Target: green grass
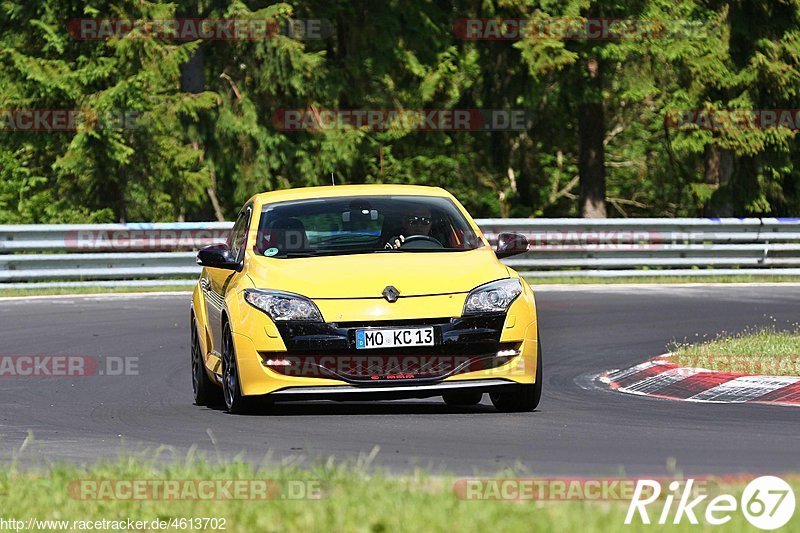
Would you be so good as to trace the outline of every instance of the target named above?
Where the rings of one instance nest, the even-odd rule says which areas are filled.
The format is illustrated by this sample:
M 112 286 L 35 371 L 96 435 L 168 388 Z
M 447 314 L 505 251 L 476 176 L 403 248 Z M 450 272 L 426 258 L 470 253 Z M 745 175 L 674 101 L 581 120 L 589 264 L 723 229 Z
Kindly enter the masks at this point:
M 31 517 L 41 520 L 110 520 L 131 519 L 151 522 L 155 519 L 225 518 L 228 532 L 249 531 L 277 532 L 290 531 L 382 532 L 452 531 L 456 532 L 479 531 L 654 531 L 719 531 L 711 526 L 691 526 L 686 519 L 680 526 L 645 526 L 636 521 L 631 527 L 623 524 L 629 500 L 595 501 L 480 501 L 459 499 L 453 490 L 454 476 L 435 476 L 419 471 L 397 476 L 377 472 L 364 460 L 340 466 L 330 461 L 308 469 L 289 466 L 275 466 L 258 469 L 239 461 L 216 466 L 198 459 L 158 466 L 151 460 L 121 459 L 117 462 L 85 467 L 59 465 L 37 470 L 23 470 L 0 464 L 0 518 L 27 520 Z M 83 499 L 68 491 L 72 483 L 81 480 L 150 480 L 155 479 L 182 480 L 273 480 L 282 488 L 291 483 L 318 486 L 321 498 L 294 500 L 279 498 L 258 501 L 237 499 L 224 501 L 156 500 L 109 500 Z M 724 531 L 751 531 L 741 512 L 736 512 Z M 745 485 L 739 481 L 725 491 L 738 496 Z M 800 531 L 798 520 L 793 520 L 784 531 Z M 648 508 L 652 520 L 657 520 L 661 508 Z M 798 492 L 800 478 L 788 479 Z M 496 477 L 508 479 L 507 473 Z
M 51 295 L 69 295 L 92 294 L 121 293 L 160 292 L 191 292 L 192 286 L 180 285 L 148 286 L 142 287 L 131 286 L 129 287 L 108 287 L 96 286 L 76 287 L 54 288 L 36 288 L 33 283 L 31 288 L 19 289 L 4 289 L 0 285 L 0 298 L 9 297 Z
M 730 335 L 723 333 L 712 339 L 698 344 L 678 343 L 671 347 L 675 361 L 682 366 L 706 368 L 712 370 L 764 375 L 781 375 L 800 376 L 800 326 L 796 325 L 794 330 L 780 331 L 773 327 L 759 328 L 752 328 L 736 334 Z

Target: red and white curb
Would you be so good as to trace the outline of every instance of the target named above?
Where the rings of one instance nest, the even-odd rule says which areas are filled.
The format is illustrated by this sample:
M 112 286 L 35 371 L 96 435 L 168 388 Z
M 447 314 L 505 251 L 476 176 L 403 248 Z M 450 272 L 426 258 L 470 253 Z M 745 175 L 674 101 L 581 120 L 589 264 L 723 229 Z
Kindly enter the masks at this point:
M 658 398 L 699 402 L 724 403 L 752 403 L 800 406 L 800 376 L 764 376 L 730 372 L 722 372 L 698 368 L 681 367 L 672 361 L 667 354 L 627 369 L 611 371 L 600 375 L 597 379 L 612 389 L 620 392 Z

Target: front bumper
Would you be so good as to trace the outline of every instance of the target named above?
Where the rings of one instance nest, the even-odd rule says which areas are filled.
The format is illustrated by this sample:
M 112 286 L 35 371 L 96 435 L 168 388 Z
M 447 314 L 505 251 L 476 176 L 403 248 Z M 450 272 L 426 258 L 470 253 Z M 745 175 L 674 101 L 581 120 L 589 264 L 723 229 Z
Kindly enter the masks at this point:
M 269 395 L 275 399 L 325 398 L 327 392 L 339 399 L 356 395 L 360 398 L 375 397 L 409 398 L 437 396 L 452 383 L 487 389 L 503 385 L 532 384 L 535 378 L 538 337 L 535 306 L 532 293 L 527 287 L 522 296 L 513 302 L 507 313 L 460 318 L 464 295 L 452 295 L 401 299 L 393 304 L 380 300 L 336 302 L 316 301 L 327 321 L 322 323 L 274 323 L 262 313 L 245 304 L 239 308 L 242 312 L 234 321 L 234 339 L 242 392 L 246 395 Z M 370 328 L 434 327 L 435 346 L 364 350 L 355 348 L 355 330 Z M 280 366 L 281 361 L 292 366 Z
M 438 396 L 452 383 L 472 387 L 490 388 L 502 385 L 532 384 L 536 373 L 537 331 L 535 322 L 524 329 L 525 333 L 521 339 L 506 339 L 508 329 L 501 330 L 498 341 L 475 343 L 455 343 L 450 346 L 444 344 L 434 347 L 446 352 L 452 348 L 463 349 L 468 355 L 451 352 L 447 355 L 421 355 L 418 360 L 423 361 L 425 357 L 443 357 L 450 362 L 469 361 L 458 368 L 436 375 L 417 375 L 409 380 L 404 377 L 405 372 L 384 374 L 362 373 L 355 376 L 325 374 L 317 369 L 309 373 L 295 375 L 281 367 L 269 367 L 266 362 L 280 358 L 300 360 L 302 356 L 287 350 L 279 352 L 258 350 L 253 340 L 246 336 L 234 333 L 234 338 L 242 391 L 246 395 L 274 395 L 276 400 L 304 399 L 308 397 L 323 398 L 326 390 L 337 399 L 359 395 L 358 397 L 414 398 Z M 330 352 L 326 355 L 311 355 L 320 359 L 327 357 L 335 361 L 346 358 L 353 359 L 357 356 L 346 350 Z M 497 357 L 498 349 L 510 345 L 516 346 L 515 356 L 507 357 Z M 493 358 L 494 364 L 485 362 L 485 358 Z M 475 359 L 484 360 L 475 366 Z M 297 387 L 297 395 L 290 391 Z M 300 369 L 304 371 L 310 367 L 304 366 Z

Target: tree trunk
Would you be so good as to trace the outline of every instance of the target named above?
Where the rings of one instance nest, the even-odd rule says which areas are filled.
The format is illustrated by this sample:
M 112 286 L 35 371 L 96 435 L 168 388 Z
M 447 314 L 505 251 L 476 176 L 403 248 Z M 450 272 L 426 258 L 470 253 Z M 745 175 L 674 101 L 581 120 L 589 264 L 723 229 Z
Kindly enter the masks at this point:
M 216 190 L 214 186 L 207 187 L 207 192 L 212 204 L 215 214 L 216 220 L 221 222 L 225 220 L 216 192 Z
M 201 42 L 186 62 L 180 65 L 180 91 L 184 93 L 199 94 L 206 90 L 204 66 L 204 46 Z M 183 117 L 182 122 L 185 136 L 184 141 L 191 144 L 195 150 L 204 150 L 198 139 L 192 139 L 190 134 L 191 122 L 188 117 Z M 208 194 L 219 220 L 219 209 L 214 182 L 207 189 Z M 181 15 L 190 18 L 199 18 L 199 11 L 197 5 L 189 5 Z M 185 219 L 185 199 L 181 190 L 179 219 Z M 204 152 L 201 152 L 200 158 L 201 162 L 204 158 Z M 196 131 L 193 135 L 200 135 Z
M 714 186 L 722 194 L 714 194 L 711 204 L 707 210 L 706 215 L 710 216 L 725 217 L 733 216 L 733 207 L 730 195 L 730 191 L 726 190 L 726 185 L 729 183 L 734 170 L 734 159 L 732 151 L 721 148 L 714 143 L 706 147 L 704 158 L 704 175 L 706 183 Z
M 583 76 L 584 88 L 582 99 L 578 107 L 579 153 L 580 205 L 581 216 L 585 218 L 606 218 L 606 191 L 604 145 L 605 127 L 601 80 L 599 62 L 594 58 L 590 58 L 586 64 L 586 72 Z
M 180 66 L 180 90 L 187 93 L 198 94 L 205 91 L 204 65 L 204 49 L 202 41 L 187 62 Z M 178 15 L 189 18 L 199 18 L 199 10 L 197 4 L 188 6 Z
M 118 222 L 123 224 L 127 222 L 127 203 L 126 199 L 127 183 L 127 176 L 123 167 L 119 166 L 117 172 L 118 180 L 114 181 L 114 196 L 116 199 L 116 204 L 115 209 Z
M 204 50 L 201 44 L 191 56 L 188 61 L 180 66 L 181 75 L 180 78 L 180 91 L 195 94 L 201 93 L 205 91 L 204 65 Z

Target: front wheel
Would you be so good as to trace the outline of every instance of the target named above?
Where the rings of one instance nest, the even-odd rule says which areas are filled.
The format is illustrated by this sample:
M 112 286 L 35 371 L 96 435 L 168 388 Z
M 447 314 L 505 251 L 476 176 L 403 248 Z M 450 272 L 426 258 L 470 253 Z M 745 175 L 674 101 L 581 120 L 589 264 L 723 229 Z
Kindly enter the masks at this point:
M 536 372 L 535 383 L 531 385 L 517 385 L 513 389 L 501 392 L 490 393 L 490 399 L 497 410 L 503 412 L 529 412 L 535 410 L 540 401 L 542 389 L 542 366 L 541 343 L 537 333 L 537 368 Z
M 223 394 L 226 406 L 228 412 L 234 414 L 244 414 L 250 412 L 253 404 L 252 399 L 242 395 L 241 390 L 235 351 L 231 329 L 229 324 L 225 322 L 223 330 L 222 355 L 222 376 Z

